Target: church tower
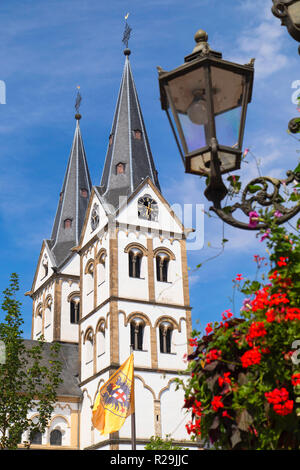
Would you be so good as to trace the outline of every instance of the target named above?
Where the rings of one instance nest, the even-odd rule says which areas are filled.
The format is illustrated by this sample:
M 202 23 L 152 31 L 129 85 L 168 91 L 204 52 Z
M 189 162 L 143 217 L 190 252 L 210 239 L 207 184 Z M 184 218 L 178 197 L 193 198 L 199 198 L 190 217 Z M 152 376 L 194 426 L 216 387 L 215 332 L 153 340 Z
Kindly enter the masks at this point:
M 33 300 L 32 339 L 27 341 L 30 346 L 42 335 L 46 342 L 46 355 L 52 341 L 61 342 L 60 359 L 63 363 L 62 383 L 58 391 L 58 399 L 53 416 L 45 434 L 37 437 L 32 447 L 39 448 L 54 445 L 70 449 L 131 450 L 131 417 L 127 418 L 120 431 L 109 435 L 101 435 L 92 425 L 92 408 L 99 389 L 129 356 L 131 345 L 134 351 L 135 407 L 137 448 L 142 450 L 151 437 L 171 435 L 174 442 L 189 448 L 198 447 L 188 437 L 185 426 L 189 418 L 182 409 L 184 398 L 182 390 L 175 390 L 179 371 L 184 372 L 186 368 L 185 356 L 190 353 L 189 340 L 192 328 L 188 281 L 186 246 L 187 231 L 162 195 L 129 60 L 130 50 L 125 48 L 125 62 L 100 185 L 92 186 L 79 124 L 80 114 L 76 114 L 76 129 L 56 212 L 51 238 L 43 242 L 31 290 L 27 293 Z M 35 419 L 34 410 L 30 418 Z
M 80 288 L 79 256 L 71 250 L 78 245 L 92 186 L 79 124 L 80 115 L 76 113 L 76 127 L 67 167 L 60 194 L 52 232 L 50 239 L 43 242 L 33 283 L 31 290 L 28 294 L 33 298 L 32 339 L 36 340 L 41 334 L 48 341 L 78 342 L 78 332 Z
M 170 434 L 175 441 L 189 447 L 195 445 L 188 440 L 185 425 L 188 418 L 181 409 L 184 399 L 182 390 L 175 391 L 178 372 L 187 369 L 183 357 L 189 352 L 188 342 L 191 332 L 191 311 L 189 300 L 185 229 L 161 194 L 159 182 L 148 139 L 129 60 L 130 50 L 125 48 L 125 63 L 112 127 L 108 140 L 108 147 L 100 186 L 93 186 L 79 243 L 75 250 L 80 258 L 80 311 L 79 330 L 80 386 L 82 393 L 82 402 L 80 424 L 80 448 L 85 449 L 131 449 L 131 416 L 127 419 L 119 432 L 104 437 L 91 425 L 92 409 L 97 393 L 101 387 L 130 354 L 130 345 L 134 350 L 136 423 L 137 449 L 142 449 L 152 435 L 163 436 Z

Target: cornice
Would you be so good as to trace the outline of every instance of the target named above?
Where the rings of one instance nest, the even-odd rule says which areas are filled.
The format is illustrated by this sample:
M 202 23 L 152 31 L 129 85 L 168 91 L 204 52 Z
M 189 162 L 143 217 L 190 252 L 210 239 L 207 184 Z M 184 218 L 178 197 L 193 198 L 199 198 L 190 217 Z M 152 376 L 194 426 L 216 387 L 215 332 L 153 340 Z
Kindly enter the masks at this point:
M 135 373 L 142 372 L 147 372 L 151 373 L 153 372 L 161 374 L 168 374 L 176 376 L 181 375 L 190 375 L 190 373 L 185 370 L 171 369 L 158 368 L 146 367 L 142 367 L 136 366 L 134 367 L 134 371 Z M 118 369 L 120 366 L 120 364 L 112 363 L 110 365 L 88 378 L 81 382 L 79 385 L 81 387 L 85 386 L 88 383 L 100 376 L 110 371 L 110 370 L 114 371 Z
M 139 299 L 125 298 L 113 296 L 108 297 L 108 298 L 89 313 L 80 319 L 79 324 L 80 322 L 80 324 L 91 316 L 99 310 L 104 306 L 110 302 L 116 301 L 125 302 L 131 302 L 139 304 L 150 305 L 167 308 L 166 307 L 174 309 L 187 310 L 191 311 L 192 307 L 189 305 L 182 305 L 165 303 L 161 303 L 152 301 L 148 301 Z

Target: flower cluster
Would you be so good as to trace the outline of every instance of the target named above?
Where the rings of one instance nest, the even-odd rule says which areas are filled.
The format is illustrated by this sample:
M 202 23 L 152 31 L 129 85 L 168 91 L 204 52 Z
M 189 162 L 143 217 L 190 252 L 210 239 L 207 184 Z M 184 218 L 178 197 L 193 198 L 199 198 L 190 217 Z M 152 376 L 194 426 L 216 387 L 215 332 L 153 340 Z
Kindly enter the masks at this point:
M 300 373 L 296 373 L 292 375 L 291 379 L 293 386 L 295 386 L 300 385 Z
M 190 338 L 189 341 L 189 345 L 192 347 L 197 347 L 198 343 L 198 342 L 197 338 Z
M 216 413 L 219 409 L 220 408 L 224 408 L 224 405 L 222 401 L 222 396 L 218 395 L 220 396 L 214 396 L 214 397 L 211 403 L 213 409 Z
M 213 361 L 220 359 L 222 353 L 221 350 L 213 349 L 206 354 L 205 359 L 205 364 L 209 364 Z
M 209 335 L 212 331 L 213 333 L 213 330 L 212 323 L 208 323 L 205 329 L 207 335 Z
M 223 376 L 218 377 L 218 383 L 220 387 L 223 387 L 224 384 L 230 384 L 231 382 L 231 380 L 229 376 L 232 374 L 229 372 L 225 372 L 223 375 Z
M 286 388 L 283 387 L 280 389 L 277 388 L 270 392 L 266 392 L 265 395 L 267 399 L 268 403 L 272 404 L 273 406 L 274 411 L 278 414 L 282 416 L 289 414 L 293 411 L 293 404 L 294 404 L 293 400 L 289 400 L 289 393 L 286 389 Z
M 260 337 L 267 335 L 267 331 L 266 331 L 264 322 L 253 322 L 250 326 L 249 331 L 246 337 L 247 342 L 252 345 L 253 340 Z
M 229 309 L 222 312 L 222 322 L 211 322 L 207 324 L 202 338 L 198 335 L 197 348 L 189 357 L 191 378 L 185 389 L 186 402 L 184 406 L 191 411 L 192 421 L 186 425 L 187 432 L 195 439 L 200 435 L 200 419 L 201 421 L 201 441 L 218 449 L 299 449 L 300 441 L 299 419 L 296 412 L 296 398 L 300 385 L 300 370 L 294 368 L 293 355 L 295 351 L 293 341 L 300 336 L 299 274 L 300 270 L 300 238 L 293 234 L 287 235 L 285 228 L 277 226 L 276 220 L 261 231 L 261 237 L 266 238 L 268 259 L 255 254 L 254 259 L 257 267 L 255 280 L 245 279 L 242 274 L 233 275 L 233 284 L 245 297 L 239 316 L 232 318 L 233 314 Z M 259 225 L 262 217 L 253 211 L 249 216 L 252 226 Z M 258 280 L 258 269 L 268 265 L 267 271 Z M 270 214 L 274 219 L 282 216 L 278 214 Z M 297 224 L 300 229 L 300 218 Z
M 201 435 L 201 432 L 200 427 L 201 421 L 200 419 L 196 419 L 194 424 L 191 420 L 185 426 L 188 434 L 194 433 L 196 435 Z
M 247 351 L 241 356 L 241 360 L 243 368 L 246 368 L 251 366 L 255 364 L 260 364 L 261 360 L 261 353 L 257 347 L 255 347 Z

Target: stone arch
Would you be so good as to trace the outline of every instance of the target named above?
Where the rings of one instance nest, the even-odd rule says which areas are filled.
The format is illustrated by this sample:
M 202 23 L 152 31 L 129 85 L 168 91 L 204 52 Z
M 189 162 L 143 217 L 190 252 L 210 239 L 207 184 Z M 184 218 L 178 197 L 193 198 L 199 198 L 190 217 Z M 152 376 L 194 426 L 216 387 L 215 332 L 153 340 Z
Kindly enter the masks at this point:
M 173 382 L 176 382 L 176 378 L 173 378 L 169 380 L 167 385 L 161 389 L 158 395 L 158 399 L 160 400 L 162 395 L 165 391 L 169 390 L 170 386 Z
M 48 294 L 45 300 L 45 307 L 49 308 L 50 310 L 53 302 L 53 298 L 51 294 Z
M 100 317 L 98 321 L 95 329 L 95 333 L 97 333 L 98 332 L 101 325 L 102 324 L 104 323 L 105 327 L 106 330 L 107 326 L 107 318 L 106 320 L 103 316 L 101 317 Z
M 96 398 L 100 390 L 102 382 L 104 384 L 105 382 L 103 378 L 101 378 L 98 383 L 97 386 L 96 391 L 94 395 L 94 397 L 92 401 L 92 406 L 94 405 Z
M 85 267 L 84 273 L 87 274 L 91 274 L 93 277 L 94 271 L 94 259 L 91 258 L 86 262 Z
M 148 251 L 146 247 L 141 244 L 136 242 L 131 242 L 133 243 L 129 243 L 124 249 L 124 252 L 127 253 L 129 253 L 131 249 L 135 248 L 140 249 L 144 256 L 148 256 Z
M 92 335 L 92 340 L 94 341 L 94 331 L 92 326 L 91 325 L 87 327 L 83 335 L 83 343 L 84 345 L 87 339 L 89 339 L 90 341 L 91 338 L 88 338 L 91 332 Z
M 155 323 L 154 328 L 157 328 L 161 322 L 166 321 L 172 323 L 173 327 L 179 331 L 177 332 L 181 332 L 181 325 L 177 323 L 175 319 L 170 316 L 164 315 L 158 318 Z
M 88 392 L 87 388 L 84 388 L 82 391 L 82 395 L 84 399 L 84 394 L 86 394 L 86 396 L 90 403 L 90 407 L 92 408 L 94 403 L 94 401 L 92 401 L 92 399 Z
M 151 322 L 148 316 L 142 312 L 136 311 L 131 313 L 126 317 L 126 315 L 124 314 L 126 319 L 125 318 L 124 321 L 124 325 L 127 326 L 134 317 L 140 317 L 144 320 L 146 325 L 152 327 Z M 123 313 L 125 312 L 121 312 Z
M 72 302 L 70 301 L 74 299 L 73 298 L 78 296 L 80 299 L 80 292 L 78 291 L 74 291 L 72 292 L 68 295 L 67 300 L 68 302 Z
M 96 255 L 95 258 L 96 263 L 101 263 L 101 258 L 102 260 L 104 256 L 104 260 L 107 256 L 107 252 L 105 248 L 100 248 L 100 249 Z
M 43 303 L 41 302 L 40 301 L 36 308 L 35 313 L 35 317 L 39 316 L 37 315 L 42 316 L 43 310 Z
M 173 252 L 169 249 L 165 247 L 158 247 L 153 250 L 153 256 L 156 257 L 158 253 L 162 252 L 169 256 L 170 260 L 176 260 L 176 258 Z
M 50 421 L 47 427 L 50 428 L 52 424 L 55 419 L 59 418 L 65 421 L 68 428 L 70 428 L 70 425 L 68 420 L 64 415 L 60 414 L 57 414 L 53 416 Z
M 137 379 L 139 379 L 142 383 L 144 388 L 150 391 L 153 397 L 153 400 L 156 400 L 156 396 L 154 391 L 150 386 L 146 384 L 144 378 L 138 375 L 135 375 L 134 373 L 134 378 Z

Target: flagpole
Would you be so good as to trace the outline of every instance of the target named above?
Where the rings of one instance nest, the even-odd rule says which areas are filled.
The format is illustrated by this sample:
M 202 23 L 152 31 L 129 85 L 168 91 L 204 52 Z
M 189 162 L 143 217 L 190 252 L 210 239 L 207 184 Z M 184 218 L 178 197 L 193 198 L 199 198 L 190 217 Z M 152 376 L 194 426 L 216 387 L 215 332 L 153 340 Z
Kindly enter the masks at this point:
M 132 446 L 132 450 L 136 450 L 136 431 L 135 412 L 135 400 L 134 381 L 134 363 L 133 366 L 133 376 L 132 391 L 133 395 L 134 411 L 131 415 L 131 436 Z M 131 345 L 130 348 L 130 354 L 133 354 L 133 345 Z

